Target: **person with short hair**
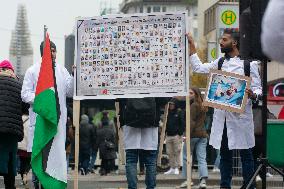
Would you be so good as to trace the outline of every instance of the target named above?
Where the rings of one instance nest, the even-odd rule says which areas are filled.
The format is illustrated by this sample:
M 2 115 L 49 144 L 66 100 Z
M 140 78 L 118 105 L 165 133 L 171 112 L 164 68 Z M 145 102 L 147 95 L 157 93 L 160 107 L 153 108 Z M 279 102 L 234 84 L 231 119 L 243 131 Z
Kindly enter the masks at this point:
M 246 92 L 248 96 L 248 100 L 245 107 L 244 113 L 241 114 L 215 108 L 214 112 L 209 144 L 213 146 L 216 149 L 220 149 L 221 160 L 220 161 L 220 168 L 221 178 L 220 187 L 223 189 L 227 189 L 231 188 L 233 157 L 233 149 L 239 149 L 241 157 L 244 183 L 247 183 L 254 173 L 254 162 L 252 153 L 252 149 L 255 145 L 252 106 L 252 101 L 257 99 L 262 93 L 262 89 L 260 75 L 258 69 L 258 63 L 254 61 L 250 63 L 250 67 L 251 87 L 246 89 Z M 223 63 L 221 67 L 221 70 L 241 75 L 245 75 L 244 60 L 240 59 L 239 54 L 239 32 L 234 29 L 225 29 L 224 32 L 219 41 L 221 52 L 225 54 Z M 187 34 L 189 46 L 189 60 L 194 72 L 203 73 L 208 73 L 212 69 L 217 69 L 220 58 L 217 59 L 207 64 L 202 64 L 196 52 L 194 41 L 191 35 Z M 255 186 L 251 186 L 252 189 Z
M 59 102 L 61 115 L 58 124 L 58 131 L 56 137 L 63 138 L 62 145 L 65 146 L 66 132 L 67 113 L 66 102 L 66 97 L 73 97 L 73 77 L 70 75 L 65 67 L 58 63 L 56 63 L 56 53 L 57 55 L 56 45 L 50 40 L 50 44 L 52 60 L 55 64 L 55 73 L 57 88 Z M 28 152 L 32 152 L 33 141 L 34 135 L 35 125 L 37 114 L 33 110 L 33 103 L 34 103 L 36 87 L 41 65 L 41 63 L 36 63 L 29 67 L 25 74 L 22 88 L 21 95 L 23 102 L 30 104 L 29 113 L 30 126 L 29 129 L 29 138 L 27 150 Z M 66 162 L 66 153 L 64 149 L 58 156 L 61 160 L 57 160 L 60 162 Z M 60 169 L 62 172 L 66 172 L 66 183 L 67 181 L 67 163 L 60 165 Z M 39 188 L 39 184 L 38 180 L 34 175 L 33 179 L 34 185 L 36 189 Z M 40 51 L 42 57 L 43 53 L 44 42 L 42 42 L 40 46 Z

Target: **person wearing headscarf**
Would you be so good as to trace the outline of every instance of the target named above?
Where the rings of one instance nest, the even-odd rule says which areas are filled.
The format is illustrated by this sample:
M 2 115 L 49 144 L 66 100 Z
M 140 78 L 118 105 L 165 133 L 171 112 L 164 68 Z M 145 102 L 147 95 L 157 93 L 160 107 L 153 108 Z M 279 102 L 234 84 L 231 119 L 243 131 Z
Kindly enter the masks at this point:
M 21 84 L 18 79 L 14 71 L 12 64 L 7 60 L 5 60 L 0 63 L 0 119 L 0 175 L 4 177 L 5 188 L 10 189 L 16 189 L 15 185 L 15 181 L 17 160 L 17 143 L 22 141 L 24 133 L 23 132 L 22 109 L 21 92 Z

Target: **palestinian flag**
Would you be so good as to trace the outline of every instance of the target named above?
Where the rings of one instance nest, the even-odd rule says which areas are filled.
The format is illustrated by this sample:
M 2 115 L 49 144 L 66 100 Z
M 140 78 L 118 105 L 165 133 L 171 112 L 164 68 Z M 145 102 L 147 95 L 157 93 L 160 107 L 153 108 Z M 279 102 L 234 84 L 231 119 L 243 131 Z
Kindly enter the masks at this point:
M 55 70 L 55 66 L 52 60 L 51 55 L 50 43 L 48 34 L 47 33 L 43 54 L 42 61 L 38 78 L 35 95 L 33 110 L 37 113 L 34 136 L 33 143 L 31 164 L 34 172 L 45 189 L 64 189 L 67 185 L 67 175 L 66 158 L 62 157 L 62 151 L 65 156 L 65 147 L 63 139 L 59 139 L 58 134 L 59 129 L 58 125 L 60 117 L 60 108 L 56 85 Z

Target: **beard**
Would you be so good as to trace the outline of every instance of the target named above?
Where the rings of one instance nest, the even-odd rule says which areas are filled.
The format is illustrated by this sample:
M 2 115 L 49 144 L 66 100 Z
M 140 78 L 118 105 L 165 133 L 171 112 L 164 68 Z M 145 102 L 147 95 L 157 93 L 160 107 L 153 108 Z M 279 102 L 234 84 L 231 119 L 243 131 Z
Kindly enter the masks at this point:
M 232 52 L 233 49 L 232 46 L 227 46 L 229 47 L 225 47 L 221 48 L 221 52 L 227 54 L 231 52 Z

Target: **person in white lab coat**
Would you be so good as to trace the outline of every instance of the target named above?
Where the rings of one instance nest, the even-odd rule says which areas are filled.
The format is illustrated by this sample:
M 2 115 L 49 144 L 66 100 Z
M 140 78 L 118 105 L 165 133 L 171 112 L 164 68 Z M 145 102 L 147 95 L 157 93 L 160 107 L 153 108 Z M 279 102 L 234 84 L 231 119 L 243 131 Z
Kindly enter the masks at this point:
M 58 125 L 58 131 L 55 137 L 62 141 L 62 142 L 65 147 L 66 129 L 67 114 L 66 101 L 66 96 L 71 97 L 73 96 L 73 77 L 68 73 L 67 69 L 60 64 L 56 63 L 55 72 L 57 88 L 60 107 L 60 111 L 61 113 Z M 26 71 L 24 79 L 22 88 L 21 95 L 23 101 L 30 104 L 29 113 L 30 124 L 29 131 L 29 138 L 27 150 L 29 152 L 31 152 L 33 143 L 34 133 L 36 118 L 36 114 L 33 110 L 33 104 L 35 96 L 36 86 L 40 69 L 40 63 L 35 63 Z M 52 59 L 55 63 L 56 57 L 56 53 L 57 53 L 55 44 L 50 40 Z M 66 155 L 64 150 L 63 153 L 57 156 L 66 161 Z M 62 172 L 67 171 L 66 164 L 62 165 Z M 43 55 L 43 41 L 40 46 L 41 56 Z M 38 187 L 38 183 L 37 179 L 33 180 L 36 189 Z
M 258 65 L 255 61 L 250 63 L 250 76 L 252 80 L 250 89 L 246 89 L 249 99 L 247 103 L 243 114 L 235 113 L 219 109 L 215 109 L 214 114 L 209 144 L 213 146 L 216 149 L 220 149 L 221 156 L 220 167 L 221 177 L 220 188 L 226 189 L 231 188 L 232 170 L 232 161 L 233 149 L 239 149 L 241 157 L 244 182 L 248 182 L 254 171 L 254 162 L 251 148 L 255 146 L 253 117 L 252 110 L 252 100 L 256 100 L 262 93 L 261 81 L 258 69 Z M 226 60 L 224 60 L 221 70 L 241 75 L 244 75 L 244 62 L 239 57 L 239 32 L 231 29 L 225 29 L 224 33 L 219 41 L 222 53 L 225 53 Z M 192 36 L 187 34 L 188 41 L 190 46 L 189 48 L 190 62 L 194 72 L 203 73 L 207 73 L 212 69 L 217 69 L 219 59 L 207 64 L 202 64 L 197 54 Z

